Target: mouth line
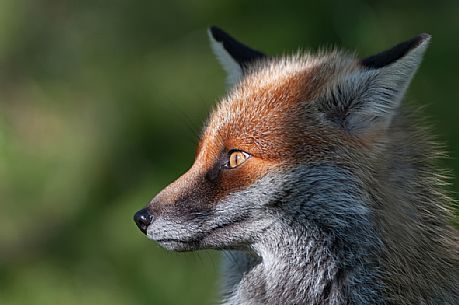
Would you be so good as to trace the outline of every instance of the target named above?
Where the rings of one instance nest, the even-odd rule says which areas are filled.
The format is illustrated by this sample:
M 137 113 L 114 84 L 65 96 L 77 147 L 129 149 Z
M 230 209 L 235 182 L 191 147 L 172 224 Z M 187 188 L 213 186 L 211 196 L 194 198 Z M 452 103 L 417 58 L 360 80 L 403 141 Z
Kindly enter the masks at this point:
M 203 232 L 197 236 L 193 238 L 189 239 L 167 238 L 152 239 L 156 242 L 161 246 L 169 250 L 173 250 L 181 252 L 182 251 L 189 251 L 198 249 L 203 241 L 208 237 L 225 228 L 237 225 L 247 219 L 247 217 L 239 217 L 232 222 L 220 224 L 210 228 L 207 232 Z
M 192 251 L 196 246 L 194 242 L 192 241 L 184 241 L 177 239 L 157 239 L 159 240 L 155 240 L 159 245 L 167 250 L 179 252 L 183 252 Z
M 156 242 L 161 243 L 168 243 L 173 242 L 175 243 L 190 244 L 194 242 L 190 241 L 185 241 L 177 239 L 160 239 L 156 240 Z

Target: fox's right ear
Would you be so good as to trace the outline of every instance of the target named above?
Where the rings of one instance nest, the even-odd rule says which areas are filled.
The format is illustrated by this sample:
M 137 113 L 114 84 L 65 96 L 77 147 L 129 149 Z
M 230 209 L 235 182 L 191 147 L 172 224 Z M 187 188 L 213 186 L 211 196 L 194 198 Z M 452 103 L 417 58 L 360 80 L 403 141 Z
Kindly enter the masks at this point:
M 209 27 L 208 33 L 212 48 L 217 58 L 227 73 L 227 85 L 230 87 L 240 80 L 243 75 L 244 71 L 250 64 L 259 59 L 266 57 L 266 55 L 259 51 L 253 49 L 241 43 L 219 28 L 215 26 Z
M 399 107 L 412 78 L 420 64 L 430 40 L 431 35 L 423 33 L 382 52 L 364 59 L 359 62 L 361 69 L 342 78 L 338 84 L 328 91 L 326 102 L 321 104 L 321 109 L 327 113 L 327 117 L 353 134 L 385 130 L 390 126 L 392 119 L 398 112 Z

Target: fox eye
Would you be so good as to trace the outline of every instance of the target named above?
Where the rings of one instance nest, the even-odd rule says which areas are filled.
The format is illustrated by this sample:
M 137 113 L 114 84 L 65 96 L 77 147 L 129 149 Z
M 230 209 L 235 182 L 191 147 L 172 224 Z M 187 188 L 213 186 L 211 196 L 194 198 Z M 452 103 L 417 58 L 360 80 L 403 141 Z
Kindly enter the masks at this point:
M 250 156 L 248 153 L 238 150 L 234 150 L 229 153 L 229 157 L 228 161 L 226 165 L 227 168 L 233 169 L 243 164 Z

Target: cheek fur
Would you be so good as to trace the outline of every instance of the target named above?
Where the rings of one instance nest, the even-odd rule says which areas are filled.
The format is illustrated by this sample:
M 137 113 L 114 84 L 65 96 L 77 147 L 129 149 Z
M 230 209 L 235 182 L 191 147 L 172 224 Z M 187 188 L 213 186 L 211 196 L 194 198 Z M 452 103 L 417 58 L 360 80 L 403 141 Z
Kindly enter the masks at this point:
M 234 169 L 222 170 L 220 175 L 215 184 L 217 190 L 216 203 L 218 203 L 218 200 L 234 192 L 247 188 L 255 182 L 260 179 L 276 166 L 276 163 L 252 157 L 242 165 Z

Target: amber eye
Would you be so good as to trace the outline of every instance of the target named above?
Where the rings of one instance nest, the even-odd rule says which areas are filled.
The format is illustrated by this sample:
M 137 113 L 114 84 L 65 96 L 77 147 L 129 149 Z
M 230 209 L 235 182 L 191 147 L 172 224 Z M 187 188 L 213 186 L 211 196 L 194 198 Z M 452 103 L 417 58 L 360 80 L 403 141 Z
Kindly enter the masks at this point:
M 227 167 L 232 169 L 237 167 L 244 163 L 250 156 L 249 154 L 242 151 L 236 150 L 231 152 L 230 151 L 229 159 L 227 165 Z

